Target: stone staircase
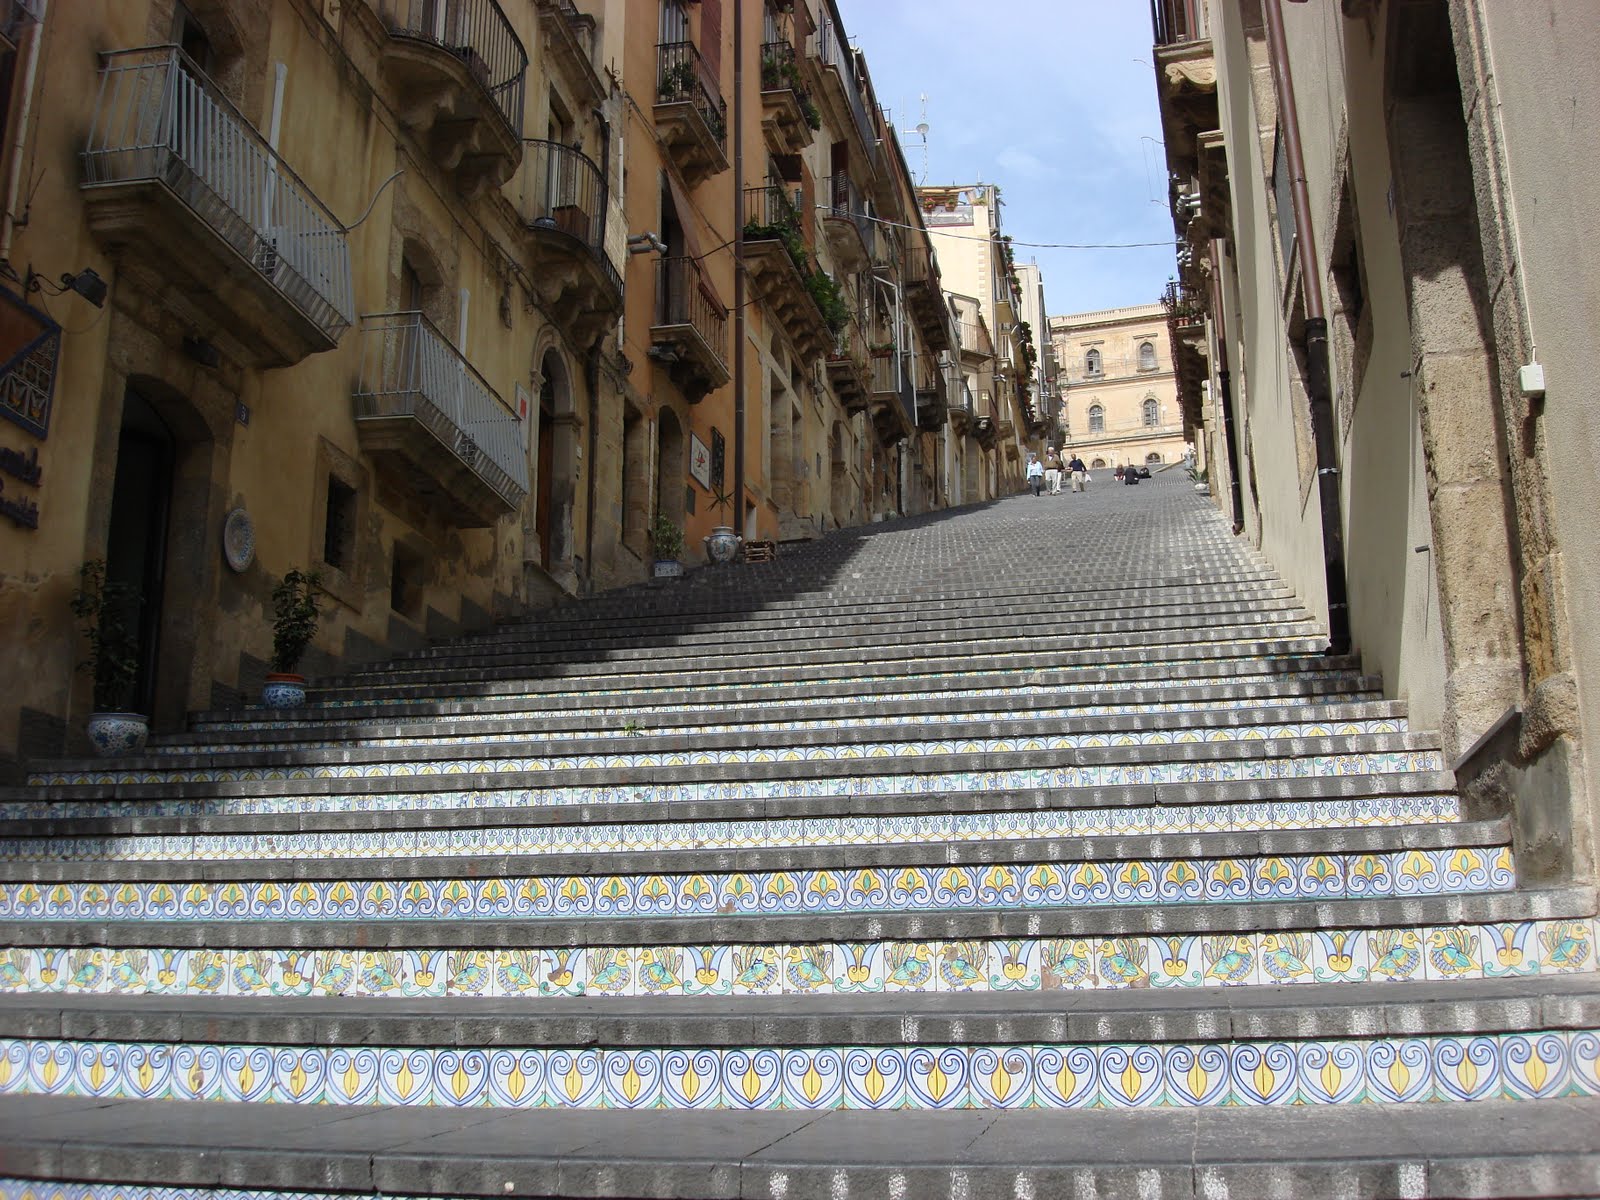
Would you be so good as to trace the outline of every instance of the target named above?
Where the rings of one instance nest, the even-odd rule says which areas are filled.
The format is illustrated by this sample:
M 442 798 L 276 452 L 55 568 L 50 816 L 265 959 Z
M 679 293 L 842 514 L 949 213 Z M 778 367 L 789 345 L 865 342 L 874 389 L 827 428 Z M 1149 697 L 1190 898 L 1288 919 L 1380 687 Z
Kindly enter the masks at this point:
M 1180 478 L 1037 500 L 1033 497 L 830 536 L 779 558 L 619 592 L 321 683 L 306 710 L 203 713 L 135 761 L 47 763 L 0 805 L 0 1196 L 298 1196 L 933 1197 L 1600 1194 L 1600 1017 L 1593 889 L 1518 887 L 1505 818 L 1468 819 L 1433 734 L 1415 731 L 1354 658 L 1326 657 L 1315 625 Z

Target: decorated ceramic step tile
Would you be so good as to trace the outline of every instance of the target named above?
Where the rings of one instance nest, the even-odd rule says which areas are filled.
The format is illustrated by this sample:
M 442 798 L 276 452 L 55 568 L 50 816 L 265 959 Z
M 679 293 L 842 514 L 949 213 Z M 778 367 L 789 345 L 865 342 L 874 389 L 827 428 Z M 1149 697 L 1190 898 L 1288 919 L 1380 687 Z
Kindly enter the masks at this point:
M 349 832 L 203 834 L 138 837 L 58 839 L 0 838 L 0 862 L 329 860 L 354 857 L 422 857 L 478 855 L 537 855 L 659 851 L 897 845 L 1055 838 L 1406 826 L 1454 823 L 1460 819 L 1458 798 L 1443 793 L 1388 797 L 1381 803 L 1350 800 L 1321 800 L 1284 804 L 1273 802 L 1203 806 L 1172 805 L 1086 809 L 1069 808 L 990 813 L 831 817 L 782 820 L 608 823 Z
M 1128 1109 L 1215 1106 L 1286 1106 L 1520 1100 L 1600 1095 L 1600 1033 L 1590 1030 L 1550 1030 L 1479 1035 L 1276 1041 L 659 1049 L 336 1047 L 0 1039 L 0 1094 L 353 1106 L 381 1104 L 453 1108 L 812 1110 L 991 1109 L 1027 1107 Z
M 846 994 L 914 989 L 980 992 L 1264 985 L 1441 979 L 1461 980 L 1588 972 L 1596 970 L 1594 921 L 1582 919 L 1387 929 L 1317 929 L 1226 934 L 1143 935 L 910 942 L 861 941 L 804 945 L 768 944 L 480 949 L 216 949 L 9 947 L 0 950 L 0 993 L 37 993 L 270 996 L 347 995 L 399 998 L 442 995 L 515 997 L 529 1000 L 561 996 Z
M 1515 881 L 1509 846 L 1452 848 L 1264 858 L 1139 859 L 1105 863 L 1018 863 L 654 874 L 566 874 L 446 879 L 15 882 L 0 884 L 0 920 L 339 921 L 373 919 L 428 920 L 515 920 L 548 918 L 984 911 L 1126 905 L 1478 893 L 1509 890 Z
M 0 1200 L 348 1200 L 348 1193 L 339 1194 L 319 1192 L 224 1188 L 166 1187 L 143 1184 L 119 1183 L 67 1183 L 0 1177 Z M 429 1197 L 392 1195 L 392 1200 L 437 1200 Z

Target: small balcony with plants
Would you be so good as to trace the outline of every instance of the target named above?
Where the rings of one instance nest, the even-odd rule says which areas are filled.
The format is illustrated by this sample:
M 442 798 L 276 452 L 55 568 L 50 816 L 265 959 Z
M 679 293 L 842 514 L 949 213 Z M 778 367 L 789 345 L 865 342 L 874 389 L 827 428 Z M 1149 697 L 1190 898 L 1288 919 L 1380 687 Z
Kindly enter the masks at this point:
M 925 242 L 906 247 L 904 262 L 905 293 L 907 305 L 928 346 L 935 351 L 951 350 L 953 342 L 949 314 L 944 298 L 940 271 L 932 247 Z
M 656 130 L 690 186 L 728 169 L 727 148 L 727 106 L 715 79 L 693 41 L 657 44 L 658 88 L 653 113 Z
M 808 147 L 821 126 L 821 113 L 804 83 L 794 46 L 790 42 L 774 41 L 761 45 L 761 62 L 762 125 L 767 147 L 774 154 L 795 154 Z
M 468 196 L 506 183 L 520 160 L 528 54 L 497 0 L 377 0 L 378 14 L 388 34 L 381 62 L 401 124 L 414 131 L 437 166 L 455 176 L 458 189 Z
M 690 404 L 698 403 L 705 395 L 727 383 L 730 377 L 727 354 L 726 311 L 704 278 L 698 260 L 686 256 L 658 260 L 655 322 L 651 328 L 650 358 L 665 370 Z
M 866 343 L 859 323 L 851 320 L 837 335 L 826 359 L 826 370 L 834 392 L 847 413 L 851 414 L 867 409 L 872 384 Z
M 485 527 L 521 506 L 529 487 L 528 463 L 522 421 L 467 360 L 419 311 L 367 315 L 361 320 L 362 360 L 353 406 L 359 443 L 386 481 L 446 523 L 458 527 Z
M 545 138 L 526 140 L 515 191 L 519 211 L 528 235 L 533 283 L 558 326 L 577 334 L 578 344 L 586 344 L 621 315 L 624 283 L 606 248 L 607 185 L 602 169 L 582 151 Z
M 839 268 L 846 273 L 864 270 L 872 263 L 876 244 L 875 229 L 868 208 L 868 203 L 859 186 L 852 177 L 844 173 L 837 173 L 824 179 L 825 193 L 829 200 L 823 210 L 823 225 L 830 249 Z
M 800 230 L 801 215 L 798 198 L 780 185 L 745 189 L 746 222 L 743 232 L 743 259 L 754 291 L 777 317 L 798 351 L 808 359 L 824 356 L 850 315 L 839 285 L 825 272 L 814 266 Z
M 333 348 L 354 319 L 350 254 L 344 227 L 202 71 L 175 46 L 161 46 L 104 54 L 94 111 L 81 161 L 82 191 L 90 230 L 101 245 L 119 255 L 121 264 L 170 285 L 230 339 L 244 364 L 254 367 L 284 367 Z

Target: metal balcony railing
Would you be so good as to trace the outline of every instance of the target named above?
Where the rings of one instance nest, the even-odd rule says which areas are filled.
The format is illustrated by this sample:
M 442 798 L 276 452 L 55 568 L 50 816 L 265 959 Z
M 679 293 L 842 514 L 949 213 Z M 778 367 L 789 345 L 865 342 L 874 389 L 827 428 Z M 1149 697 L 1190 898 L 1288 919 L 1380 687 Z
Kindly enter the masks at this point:
M 747 229 L 788 229 L 798 231 L 800 227 L 801 198 L 798 190 L 792 193 L 786 188 L 775 184 L 762 187 L 746 188 L 744 194 L 744 207 Z
M 835 71 L 846 96 L 848 106 L 860 137 L 870 153 L 876 154 L 877 140 L 855 72 L 854 54 L 843 38 L 838 24 L 829 16 L 823 16 L 812 41 L 812 54 L 825 66 Z
M 761 59 L 761 86 L 763 91 L 770 91 L 789 87 L 799 93 L 803 91 L 794 81 L 796 57 L 794 46 L 787 41 L 770 41 L 762 44 L 760 49 Z
M 719 145 L 725 149 L 727 127 L 726 104 L 710 71 L 693 42 L 658 43 L 658 103 L 689 102 L 697 109 Z
M 356 419 L 411 417 L 429 429 L 434 436 L 513 508 L 519 506 L 529 487 L 528 465 L 520 420 L 455 347 L 418 311 L 365 315 L 362 319 L 362 365 L 354 398 Z
M 659 259 L 657 271 L 657 326 L 687 325 L 693 327 L 721 364 L 727 364 L 726 327 L 727 311 L 709 295 L 703 284 L 698 260 L 682 257 Z
M 608 191 L 603 170 L 583 152 L 546 139 L 525 139 L 523 156 L 518 175 L 519 206 L 524 223 L 535 229 L 563 232 L 586 244 L 619 291 L 622 287 L 620 276 L 605 251 Z
M 1205 25 L 1204 7 L 1199 0 L 1150 0 L 1154 44 L 1158 47 L 1207 38 L 1208 34 Z
M 380 0 L 380 13 L 391 35 L 430 43 L 460 58 L 491 97 L 513 131 L 521 135 L 528 56 L 515 30 L 496 0 Z
M 907 246 L 904 258 L 904 277 L 907 285 L 926 285 L 937 291 L 941 285 L 940 271 L 932 248 L 925 244 Z
M 829 201 L 828 216 L 849 220 L 855 225 L 870 256 L 875 251 L 875 227 L 870 215 L 866 201 L 854 179 L 844 173 L 827 177 L 826 184 Z
M 592 64 L 594 56 L 594 26 L 592 21 L 586 19 L 571 0 L 557 0 L 558 9 L 567 22 L 570 29 L 584 51 L 586 57 Z
M 852 361 L 864 367 L 868 356 L 865 339 L 860 324 L 852 320 L 835 334 L 833 345 L 827 355 L 829 362 Z
M 174 46 L 155 46 L 104 54 L 97 101 L 82 157 L 85 187 L 160 181 L 328 336 L 336 339 L 353 321 L 350 255 L 344 227 L 190 59 Z
M 983 355 L 993 355 L 993 346 L 985 327 L 977 323 L 964 321 L 960 323 L 959 336 L 961 349 L 965 352 Z

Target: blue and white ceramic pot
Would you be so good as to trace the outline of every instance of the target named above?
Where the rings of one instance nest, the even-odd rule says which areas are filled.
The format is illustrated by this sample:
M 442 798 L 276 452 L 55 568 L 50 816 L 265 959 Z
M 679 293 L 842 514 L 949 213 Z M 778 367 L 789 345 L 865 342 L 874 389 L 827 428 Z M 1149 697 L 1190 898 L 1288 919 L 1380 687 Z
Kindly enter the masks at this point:
M 148 719 L 145 715 L 121 712 L 95 712 L 89 718 L 85 729 L 97 755 L 107 757 L 135 754 L 143 750 L 148 736 Z
M 306 698 L 305 679 L 302 675 L 286 673 L 268 673 L 262 691 L 262 702 L 265 707 L 276 709 L 291 709 L 303 706 Z
M 743 540 L 732 527 L 720 525 L 713 528 L 712 532 L 703 538 L 708 560 L 714 564 L 724 564 L 732 561 L 737 555 Z

